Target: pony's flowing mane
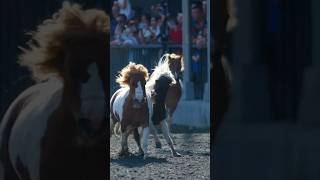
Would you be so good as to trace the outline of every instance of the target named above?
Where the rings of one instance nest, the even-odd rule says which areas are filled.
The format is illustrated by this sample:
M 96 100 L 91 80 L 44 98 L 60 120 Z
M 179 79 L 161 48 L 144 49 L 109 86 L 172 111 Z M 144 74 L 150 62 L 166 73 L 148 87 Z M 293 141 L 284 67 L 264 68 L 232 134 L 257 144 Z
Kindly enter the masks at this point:
M 120 71 L 118 76 L 117 77 L 116 82 L 122 87 L 128 87 L 129 85 L 130 77 L 133 75 L 139 74 L 143 76 L 145 79 L 147 81 L 149 77 L 147 68 L 146 68 L 141 64 L 136 64 L 132 62 L 129 63 L 129 64 Z
M 100 42 L 92 44 L 101 44 L 103 42 L 107 43 L 110 26 L 109 16 L 104 11 L 95 9 L 82 10 L 81 6 L 77 4 L 71 4 L 68 2 L 64 2 L 62 8 L 49 19 L 43 21 L 43 23 L 38 26 L 36 31 L 31 33 L 31 40 L 27 44 L 29 49 L 21 48 L 23 53 L 19 58 L 19 63 L 20 65 L 28 68 L 32 73 L 34 80 L 39 81 L 46 80 L 53 76 L 61 76 L 64 63 L 65 56 L 68 50 L 68 47 L 72 47 L 72 42 Z
M 165 75 L 171 78 L 172 80 L 172 84 L 175 84 L 176 82 L 174 76 L 170 70 L 169 63 L 170 65 L 169 61 L 170 61 L 173 59 L 177 59 L 177 57 L 182 58 L 181 56 L 174 54 L 164 54 L 160 59 L 157 66 L 155 67 L 153 72 L 150 77 L 148 83 L 147 81 L 146 88 L 149 93 L 152 90 L 156 80 L 159 79 L 160 76 Z M 183 64 L 181 64 L 182 69 L 183 68 Z
M 161 58 L 158 64 L 159 65 L 160 65 L 166 62 L 167 63 L 170 64 L 170 61 L 180 61 L 181 67 L 180 71 L 184 71 L 184 63 L 183 56 L 172 53 L 173 54 L 167 54 L 163 55 L 167 57 L 165 58 Z M 164 60 L 165 62 L 163 62 Z

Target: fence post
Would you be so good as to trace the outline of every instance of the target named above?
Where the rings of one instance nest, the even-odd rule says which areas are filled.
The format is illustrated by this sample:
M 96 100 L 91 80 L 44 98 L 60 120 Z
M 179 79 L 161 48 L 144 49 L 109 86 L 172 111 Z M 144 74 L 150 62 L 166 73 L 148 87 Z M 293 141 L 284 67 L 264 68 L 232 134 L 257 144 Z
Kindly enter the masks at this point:
M 204 93 L 203 99 L 206 101 L 210 101 L 210 84 L 211 78 L 210 80 L 211 72 L 210 74 L 211 66 L 211 60 L 210 62 L 211 56 L 211 23 L 210 18 L 211 14 L 210 7 L 211 7 L 210 0 L 207 0 L 207 34 L 207 70 L 207 83 L 205 84 Z
M 191 45 L 190 34 L 190 0 L 182 0 L 183 23 L 183 41 L 182 45 L 183 55 L 185 63 L 185 68 L 183 78 L 183 88 L 182 99 L 186 100 L 190 100 L 194 98 L 193 85 L 193 84 L 190 80 L 190 64 L 191 56 L 190 49 Z

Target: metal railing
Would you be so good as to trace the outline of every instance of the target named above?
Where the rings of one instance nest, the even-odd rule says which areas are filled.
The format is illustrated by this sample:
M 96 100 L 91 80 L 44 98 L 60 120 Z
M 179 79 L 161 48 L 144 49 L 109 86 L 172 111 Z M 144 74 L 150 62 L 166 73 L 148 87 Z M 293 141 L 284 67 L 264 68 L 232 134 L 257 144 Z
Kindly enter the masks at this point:
M 111 96 L 119 87 L 115 81 L 118 72 L 130 62 L 140 63 L 144 65 L 148 70 L 151 75 L 152 70 L 163 54 L 162 50 L 162 46 L 157 44 L 152 45 L 146 45 L 130 46 L 111 46 L 110 51 L 110 68 L 109 66 L 110 72 L 110 90 Z M 205 82 L 207 81 L 207 74 L 206 69 L 207 65 L 206 56 L 207 56 L 206 49 L 202 49 L 201 54 L 204 60 L 202 61 L 203 63 L 201 67 L 203 67 L 202 72 L 202 76 Z M 182 45 L 168 45 L 168 52 L 173 53 L 182 53 Z M 191 68 L 191 63 L 185 67 Z

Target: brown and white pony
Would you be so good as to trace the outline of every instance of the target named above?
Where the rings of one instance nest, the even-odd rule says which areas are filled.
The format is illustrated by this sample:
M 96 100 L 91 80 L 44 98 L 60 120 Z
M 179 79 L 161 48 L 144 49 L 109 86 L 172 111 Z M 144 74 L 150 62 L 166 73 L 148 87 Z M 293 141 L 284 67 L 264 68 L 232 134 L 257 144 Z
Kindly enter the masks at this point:
M 175 111 L 182 94 L 182 80 L 184 68 L 184 63 L 183 58 L 181 55 L 173 54 L 166 54 L 164 59 L 163 57 L 159 63 L 160 64 L 166 62 L 169 64 L 169 68 L 171 72 L 174 76 L 176 83 L 169 87 L 166 97 L 165 101 L 165 105 L 167 114 L 167 119 L 169 127 L 170 128 L 172 124 L 173 120 L 173 114 Z
M 130 133 L 134 132 L 134 137 L 139 149 L 139 153 L 144 155 L 144 158 L 147 158 L 148 154 L 147 149 L 148 144 L 149 128 L 149 118 L 152 113 L 152 109 L 150 95 L 148 95 L 145 88 L 146 82 L 148 79 L 148 71 L 143 65 L 130 62 L 127 66 L 122 69 L 116 81 L 116 82 L 122 87 L 114 93 L 110 100 L 110 132 L 111 130 L 110 138 L 113 132 L 117 134 L 118 131 L 121 130 L 121 149 L 119 153 L 119 156 L 127 155 L 129 152 L 127 140 Z M 140 134 L 143 134 L 143 151 L 140 144 L 140 143 Z M 140 133 L 138 132 L 137 128 L 140 128 Z
M 180 80 L 182 76 L 183 68 L 183 57 L 175 54 L 164 54 L 161 58 L 150 77 L 149 81 L 148 81 L 146 86 L 147 90 L 153 97 L 153 112 L 151 120 L 149 123 L 150 127 L 155 139 L 156 147 L 161 149 L 161 144 L 160 140 L 158 136 L 154 125 L 158 125 L 161 126 L 162 131 L 166 140 L 170 147 L 173 156 L 181 156 L 174 148 L 167 121 L 172 122 L 172 115 L 175 110 L 181 96 L 181 84 Z
M 86 179 L 105 180 L 107 176 L 106 168 L 107 158 L 106 144 L 107 140 L 106 127 L 106 74 L 107 67 L 106 63 L 108 58 L 107 51 L 109 39 L 109 17 L 102 11 L 93 9 L 83 10 L 76 4 L 64 3 L 62 9 L 55 13 L 51 19 L 44 21 L 33 35 L 33 42 L 28 50 L 24 49 L 24 53 L 20 58 L 21 65 L 28 67 L 38 82 L 20 94 L 10 106 L 1 122 L 0 131 L 0 168 L 3 172 L 0 176 L 0 180 L 59 180 Z

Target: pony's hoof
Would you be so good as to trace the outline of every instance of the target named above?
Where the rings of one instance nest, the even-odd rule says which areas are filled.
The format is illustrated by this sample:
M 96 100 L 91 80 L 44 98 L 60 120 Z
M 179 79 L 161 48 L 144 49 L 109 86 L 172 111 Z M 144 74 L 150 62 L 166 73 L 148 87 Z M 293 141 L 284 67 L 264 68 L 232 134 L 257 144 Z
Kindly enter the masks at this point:
M 123 157 L 128 156 L 130 155 L 129 151 L 120 151 L 118 154 L 119 157 Z
M 138 151 L 137 156 L 141 156 L 145 154 L 144 153 L 143 150 L 139 150 L 139 153 Z
M 156 142 L 156 147 L 157 149 L 161 149 L 162 147 L 162 146 L 160 142 Z
M 148 158 L 148 154 L 144 154 L 143 159 L 146 160 Z
M 182 157 L 182 155 L 176 152 L 175 151 L 172 155 L 174 156 L 172 157 Z

